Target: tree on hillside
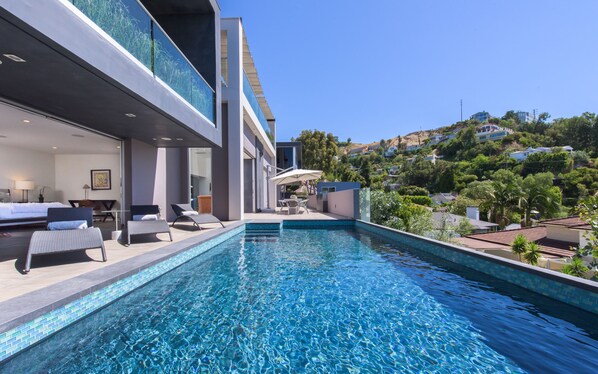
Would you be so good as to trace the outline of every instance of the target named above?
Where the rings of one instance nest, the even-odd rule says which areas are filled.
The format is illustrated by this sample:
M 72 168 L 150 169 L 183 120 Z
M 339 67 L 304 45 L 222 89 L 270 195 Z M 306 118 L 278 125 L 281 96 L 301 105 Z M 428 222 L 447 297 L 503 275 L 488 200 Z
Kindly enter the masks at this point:
M 303 166 L 307 169 L 321 170 L 328 174 L 333 172 L 335 167 L 338 150 L 337 142 L 333 134 L 329 133 L 327 135 L 324 131 L 312 130 L 303 130 L 297 140 L 301 142 L 302 148 Z
M 541 173 L 533 175 L 528 175 L 522 182 L 522 194 L 519 202 L 519 206 L 524 216 L 524 226 L 530 226 L 531 222 L 531 211 L 536 210 L 541 213 L 543 218 L 550 218 L 560 211 L 561 197 L 561 192 L 559 188 L 553 186 L 553 175 L 550 173 Z

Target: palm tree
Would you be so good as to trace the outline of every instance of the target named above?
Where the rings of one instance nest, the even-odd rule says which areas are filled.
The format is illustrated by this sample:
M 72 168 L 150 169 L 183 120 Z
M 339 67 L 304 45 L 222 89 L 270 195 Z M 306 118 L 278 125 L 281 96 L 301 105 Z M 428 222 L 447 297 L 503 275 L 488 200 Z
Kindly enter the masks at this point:
M 520 262 L 522 254 L 526 252 L 528 245 L 528 241 L 526 237 L 521 234 L 518 234 L 513 241 L 511 245 L 512 252 L 513 252 L 518 255 L 519 259 Z
M 531 243 L 528 243 L 526 252 L 524 253 L 524 257 L 527 262 L 532 265 L 537 265 L 539 257 L 541 256 L 540 251 L 540 247 L 537 243 L 533 242 L 529 242 Z
M 540 173 L 535 175 L 529 175 L 522 181 L 522 194 L 519 201 L 519 206 L 524 215 L 524 226 L 529 226 L 531 223 L 531 210 L 538 210 L 544 216 L 549 218 L 560 210 L 561 198 L 561 193 L 558 187 L 553 187 L 553 177 L 552 173 Z
M 585 265 L 582 259 L 578 257 L 574 257 L 571 262 L 571 263 L 566 265 L 562 268 L 562 272 L 566 274 L 578 277 L 584 278 L 585 274 L 589 269 Z
M 503 229 L 509 222 L 506 211 L 517 206 L 522 193 L 521 188 L 521 178 L 510 171 L 506 170 L 497 170 L 492 176 L 491 188 L 488 192 L 488 196 L 487 197 L 490 209 L 490 215 L 494 217 L 495 223 L 499 224 L 500 228 Z

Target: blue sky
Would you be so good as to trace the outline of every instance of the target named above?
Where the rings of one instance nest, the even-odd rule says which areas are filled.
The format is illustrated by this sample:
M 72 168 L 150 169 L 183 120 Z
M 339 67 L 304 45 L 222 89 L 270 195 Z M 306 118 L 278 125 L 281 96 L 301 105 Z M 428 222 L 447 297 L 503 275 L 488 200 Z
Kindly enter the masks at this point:
M 598 1 L 594 0 L 380 0 L 374 1 L 318 0 L 219 0 L 223 17 L 242 17 L 248 40 L 268 101 L 277 119 L 277 139 L 283 141 L 295 137 L 304 129 L 326 130 L 344 140 L 350 137 L 353 142 L 368 142 L 451 124 L 460 119 L 459 100 L 463 99 L 463 118 L 483 109 L 498 117 L 510 109 L 551 113 L 552 118 L 578 115 L 586 111 L 598 112 Z

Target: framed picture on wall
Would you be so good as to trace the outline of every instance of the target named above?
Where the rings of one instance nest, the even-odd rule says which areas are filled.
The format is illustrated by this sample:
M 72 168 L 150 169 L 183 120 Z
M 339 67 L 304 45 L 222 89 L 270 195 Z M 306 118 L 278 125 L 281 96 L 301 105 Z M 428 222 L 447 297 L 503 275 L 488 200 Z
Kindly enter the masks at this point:
M 91 190 L 111 190 L 111 169 L 101 169 L 99 170 L 91 170 Z

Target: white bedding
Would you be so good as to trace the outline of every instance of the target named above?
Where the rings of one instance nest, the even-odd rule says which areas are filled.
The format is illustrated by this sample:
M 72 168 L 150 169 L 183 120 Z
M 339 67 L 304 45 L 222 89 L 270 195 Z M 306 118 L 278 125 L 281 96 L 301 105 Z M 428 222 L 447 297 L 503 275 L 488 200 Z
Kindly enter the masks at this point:
M 68 207 L 68 206 L 58 202 L 52 203 L 0 203 L 0 219 L 17 219 L 33 217 L 43 217 L 47 215 L 47 209 L 51 207 L 53 208 L 57 207 L 62 208 Z

